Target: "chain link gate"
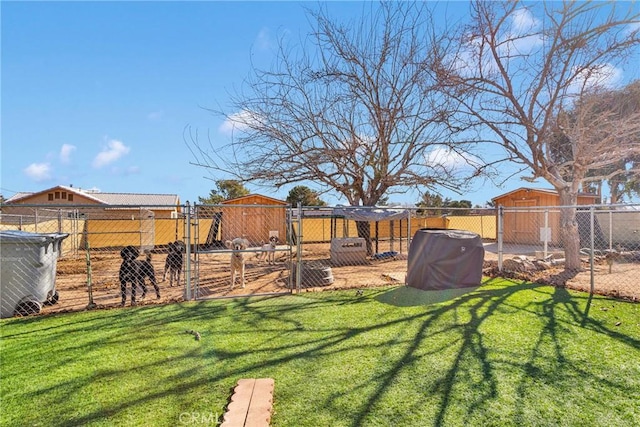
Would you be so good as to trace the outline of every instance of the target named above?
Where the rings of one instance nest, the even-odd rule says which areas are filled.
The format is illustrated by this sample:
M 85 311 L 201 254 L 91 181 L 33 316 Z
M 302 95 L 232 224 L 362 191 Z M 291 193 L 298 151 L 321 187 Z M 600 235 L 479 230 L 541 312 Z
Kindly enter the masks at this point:
M 185 294 L 187 299 L 201 299 L 248 295 L 260 295 L 292 292 L 291 277 L 294 244 L 292 239 L 288 208 L 281 205 L 246 205 L 242 204 L 196 205 L 187 208 L 190 236 L 191 263 L 189 281 L 186 285 Z M 235 241 L 242 242 L 239 246 L 234 245 Z M 235 280 L 232 284 L 232 273 Z

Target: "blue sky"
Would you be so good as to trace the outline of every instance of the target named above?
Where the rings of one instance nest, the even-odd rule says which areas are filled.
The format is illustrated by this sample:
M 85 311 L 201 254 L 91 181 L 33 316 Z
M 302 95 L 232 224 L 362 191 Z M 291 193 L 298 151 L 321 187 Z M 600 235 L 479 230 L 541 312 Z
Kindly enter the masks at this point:
M 194 159 L 185 144 L 183 134 L 186 125 L 195 128 L 221 146 L 227 142 L 222 119 L 206 111 L 206 107 L 225 106 L 228 92 L 239 86 L 253 63 L 268 66 L 277 34 L 286 31 L 297 37 L 307 33 L 309 27 L 303 6 L 314 7 L 314 2 L 13 2 L 1 1 L 2 32 L 1 85 L 2 97 L 1 194 L 7 198 L 20 191 L 39 191 L 59 184 L 108 192 L 161 193 L 178 194 L 182 201 L 197 201 L 198 196 L 207 196 L 214 185 L 209 172 L 190 164 Z M 528 184 L 516 179 L 500 189 L 483 181 L 471 192 L 462 195 L 442 193 L 456 200 L 466 199 L 480 205 L 500 194 Z M 331 2 L 329 11 L 339 17 L 356 16 L 363 8 L 358 2 Z M 290 187 L 278 192 L 248 185 L 249 190 L 284 200 Z M 418 195 L 392 195 L 391 202 L 416 203 Z M 322 196 L 330 204 L 345 202 L 334 197 Z M 550 187 L 541 181 L 536 187 Z

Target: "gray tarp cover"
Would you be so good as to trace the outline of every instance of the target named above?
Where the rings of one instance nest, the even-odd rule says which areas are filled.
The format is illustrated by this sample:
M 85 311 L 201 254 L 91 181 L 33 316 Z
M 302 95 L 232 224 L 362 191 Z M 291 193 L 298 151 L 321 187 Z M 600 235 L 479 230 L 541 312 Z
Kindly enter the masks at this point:
M 339 208 L 335 207 L 333 211 L 334 216 L 342 216 L 345 218 L 357 221 L 372 221 L 397 220 L 409 218 L 410 211 L 406 209 L 367 207 L 349 207 Z
M 484 249 L 481 238 L 478 234 L 463 230 L 420 229 L 415 233 L 409 249 L 406 284 L 412 287 L 425 290 L 438 290 L 479 286 L 482 278 L 482 268 L 484 256 Z

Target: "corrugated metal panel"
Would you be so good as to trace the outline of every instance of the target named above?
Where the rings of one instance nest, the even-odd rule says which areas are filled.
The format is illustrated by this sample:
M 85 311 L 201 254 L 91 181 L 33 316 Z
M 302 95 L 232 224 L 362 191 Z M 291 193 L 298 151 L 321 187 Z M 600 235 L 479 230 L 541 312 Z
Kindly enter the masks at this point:
M 108 205 L 134 205 L 157 206 L 159 207 L 167 205 L 167 209 L 174 209 L 174 207 L 178 202 L 178 196 L 170 194 L 146 194 L 124 193 L 93 193 L 92 196 L 98 198 Z

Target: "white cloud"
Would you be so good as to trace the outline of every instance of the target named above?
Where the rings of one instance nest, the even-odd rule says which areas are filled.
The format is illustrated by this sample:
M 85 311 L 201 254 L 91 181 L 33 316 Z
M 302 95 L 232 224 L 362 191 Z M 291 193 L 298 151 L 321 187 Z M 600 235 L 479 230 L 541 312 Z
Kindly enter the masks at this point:
M 129 166 L 124 168 L 117 166 L 112 166 L 109 171 L 112 175 L 125 176 L 138 175 L 140 172 L 140 167 L 138 166 Z
M 59 156 L 60 160 L 63 164 L 68 164 L 71 160 L 71 156 L 72 152 L 76 150 L 76 146 L 68 144 L 63 144 L 60 150 Z
M 524 8 L 516 10 L 511 16 L 511 33 L 504 38 L 510 42 L 506 45 L 509 50 L 513 50 L 520 54 L 525 54 L 531 52 L 533 48 L 542 44 L 542 38 L 538 31 L 541 26 L 541 21 L 535 18 L 529 10 Z
M 35 181 L 38 182 L 46 181 L 51 179 L 51 167 L 49 163 L 31 163 L 28 167 L 24 169 L 24 173 L 30 178 Z
M 219 130 L 222 133 L 226 135 L 231 135 L 235 131 L 242 131 L 247 129 L 251 123 L 259 123 L 256 119 L 255 115 L 248 111 L 245 110 L 240 112 L 233 114 L 227 117 L 225 121 L 220 125 Z
M 425 157 L 426 163 L 432 166 L 438 166 L 450 171 L 453 170 L 459 170 L 471 166 L 480 164 L 480 161 L 474 156 L 467 154 L 463 155 L 455 152 L 445 147 L 437 147 L 430 151 Z
M 627 28 L 627 33 L 630 35 L 634 33 L 635 32 L 640 31 L 640 22 L 635 22 L 630 24 L 629 24 Z
M 154 111 L 147 114 L 147 119 L 151 121 L 157 121 L 161 119 L 162 119 L 164 112 L 162 111 Z
M 513 24 L 514 29 L 518 32 L 526 32 L 538 27 L 539 26 L 539 22 L 533 15 L 530 11 L 524 8 L 522 8 L 513 12 L 511 16 L 511 20 Z
M 543 40 L 539 32 L 542 23 L 527 9 L 523 8 L 514 11 L 510 16 L 509 26 L 505 24 L 498 37 L 496 46 L 501 60 L 504 64 L 517 59 L 532 52 L 542 44 Z M 499 71 L 497 65 L 490 49 L 485 46 L 486 41 L 480 37 L 469 33 L 467 37 L 466 44 L 453 60 L 453 64 L 457 72 L 464 76 L 470 76 L 477 73 L 477 64 L 481 64 L 484 73 L 491 73 Z
M 263 27 L 258 34 L 256 38 L 255 43 L 256 47 L 260 50 L 269 50 L 275 47 L 275 42 L 274 42 L 269 29 L 267 27 Z
M 94 159 L 92 164 L 94 168 L 101 168 L 107 165 L 112 163 L 120 158 L 125 155 L 129 153 L 130 147 L 124 145 L 121 141 L 115 140 L 109 140 L 107 145 Z
M 618 86 L 623 77 L 623 71 L 619 68 L 607 63 L 596 66 L 588 70 L 584 70 L 577 75 L 577 79 L 572 84 L 570 90 L 571 93 L 581 93 L 585 89 L 612 89 Z

